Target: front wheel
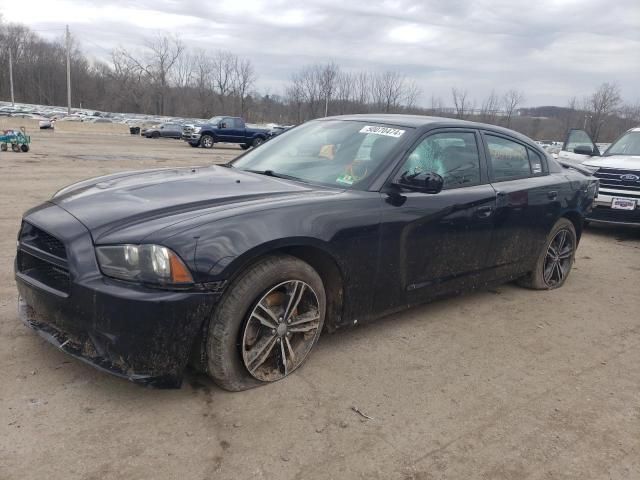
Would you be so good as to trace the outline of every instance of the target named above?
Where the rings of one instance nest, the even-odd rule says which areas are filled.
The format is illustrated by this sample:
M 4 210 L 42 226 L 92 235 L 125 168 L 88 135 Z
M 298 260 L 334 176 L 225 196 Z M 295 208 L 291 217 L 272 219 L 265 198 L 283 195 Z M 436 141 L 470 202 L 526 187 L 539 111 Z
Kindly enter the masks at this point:
M 212 148 L 214 144 L 214 140 L 212 136 L 210 135 L 203 135 L 200 140 L 200 146 L 201 144 L 203 148 L 210 149 Z
M 324 322 L 326 306 L 325 290 L 321 278 L 311 266 L 297 258 L 285 255 L 279 255 L 266 258 L 253 265 L 233 283 L 217 307 L 209 325 L 206 341 L 207 371 L 218 385 L 227 390 L 240 391 L 282 379 L 300 367 L 319 338 Z
M 560 218 L 556 223 L 550 232 L 536 263 L 534 270 L 518 282 L 523 286 L 534 289 L 553 289 L 561 287 L 565 282 L 569 275 L 573 264 L 577 245 L 577 238 L 574 225 L 571 221 L 566 218 Z
M 160 136 L 159 132 L 154 132 L 151 134 L 151 138 L 156 139 L 160 137 Z
M 244 143 L 246 144 L 240 144 L 241 149 L 246 150 L 250 148 L 251 146 L 251 145 Z

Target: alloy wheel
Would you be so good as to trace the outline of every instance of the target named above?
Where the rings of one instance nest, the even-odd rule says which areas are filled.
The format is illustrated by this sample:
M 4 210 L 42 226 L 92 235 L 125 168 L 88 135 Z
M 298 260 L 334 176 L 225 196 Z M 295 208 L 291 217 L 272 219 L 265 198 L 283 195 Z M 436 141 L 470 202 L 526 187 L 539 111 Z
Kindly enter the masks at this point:
M 567 230 L 563 229 L 558 231 L 550 243 L 545 258 L 543 270 L 543 278 L 546 285 L 552 287 L 562 283 L 569 273 L 572 264 L 574 251 L 575 247 L 572 234 Z
M 321 321 L 319 304 L 317 294 L 307 283 L 299 280 L 288 280 L 275 286 L 260 298 L 246 320 L 242 337 L 242 354 L 243 362 L 249 374 L 260 381 L 269 382 L 278 380 L 286 376 L 302 364 L 320 334 Z

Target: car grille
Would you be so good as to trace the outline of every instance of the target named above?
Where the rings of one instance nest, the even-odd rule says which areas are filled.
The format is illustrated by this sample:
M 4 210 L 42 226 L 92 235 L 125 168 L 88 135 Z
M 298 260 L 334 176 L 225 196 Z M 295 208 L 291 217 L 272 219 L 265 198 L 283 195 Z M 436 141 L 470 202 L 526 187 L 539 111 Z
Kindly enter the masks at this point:
M 590 220 L 596 220 L 613 222 L 634 223 L 640 224 L 640 209 L 636 208 L 635 210 L 620 210 L 599 206 L 594 208 L 586 217 Z
M 67 269 L 44 260 L 20 249 L 17 255 L 17 268 L 20 273 L 54 289 L 60 292 L 69 294 L 69 273 Z
M 615 195 L 625 196 L 624 192 L 628 192 L 627 196 L 635 197 L 636 198 L 640 196 L 640 171 L 634 170 L 603 168 L 599 168 L 593 175 L 600 179 L 600 190 L 603 193 L 609 193 L 605 190 L 616 190 Z M 623 179 L 624 175 L 638 177 L 638 179 Z
M 66 259 L 66 250 L 64 244 L 59 240 L 45 231 L 26 222 L 23 222 L 19 239 L 21 243 L 35 248 L 44 252 L 48 253 L 61 259 Z

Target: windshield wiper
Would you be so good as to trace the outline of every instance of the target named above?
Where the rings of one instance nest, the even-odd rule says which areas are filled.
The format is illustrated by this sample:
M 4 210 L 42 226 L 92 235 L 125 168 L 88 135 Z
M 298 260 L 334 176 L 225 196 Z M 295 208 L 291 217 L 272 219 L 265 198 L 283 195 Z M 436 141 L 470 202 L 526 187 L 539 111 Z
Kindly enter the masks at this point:
M 243 171 L 263 175 L 272 177 L 285 179 L 297 181 L 304 183 L 310 183 L 298 177 L 276 172 L 270 169 L 262 170 L 244 169 L 240 169 Z

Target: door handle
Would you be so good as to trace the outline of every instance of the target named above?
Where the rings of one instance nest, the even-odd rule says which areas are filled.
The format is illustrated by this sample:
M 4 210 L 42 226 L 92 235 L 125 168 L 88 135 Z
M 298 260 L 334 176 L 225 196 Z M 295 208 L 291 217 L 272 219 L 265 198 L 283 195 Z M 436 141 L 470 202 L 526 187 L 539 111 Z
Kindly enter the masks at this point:
M 481 206 L 476 209 L 476 216 L 479 218 L 487 218 L 492 215 L 494 208 L 491 206 Z
M 557 199 L 558 195 L 558 192 L 556 191 L 549 191 L 547 195 L 549 199 L 553 200 Z

